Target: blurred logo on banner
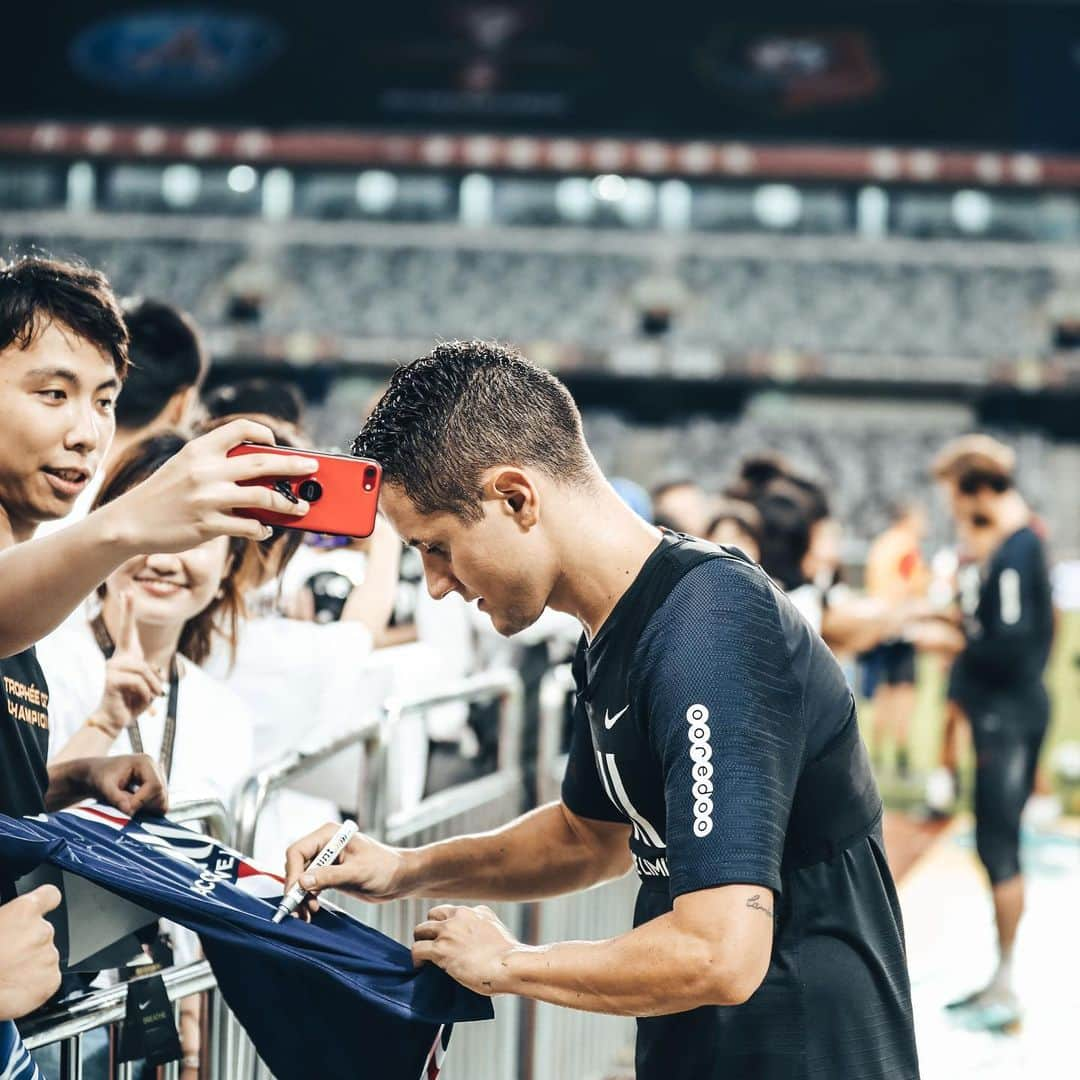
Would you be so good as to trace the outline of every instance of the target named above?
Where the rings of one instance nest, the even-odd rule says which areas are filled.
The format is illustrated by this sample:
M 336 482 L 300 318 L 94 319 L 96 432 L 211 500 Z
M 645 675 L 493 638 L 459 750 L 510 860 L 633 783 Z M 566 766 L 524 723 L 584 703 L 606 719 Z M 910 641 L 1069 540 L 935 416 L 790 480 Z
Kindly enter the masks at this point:
M 260 15 L 193 10 L 162 9 L 121 15 L 100 20 L 76 34 L 68 53 L 76 73 L 97 85 L 125 93 L 152 94 L 163 98 L 204 96 L 235 88 L 265 69 L 281 52 L 285 36 L 274 22 Z

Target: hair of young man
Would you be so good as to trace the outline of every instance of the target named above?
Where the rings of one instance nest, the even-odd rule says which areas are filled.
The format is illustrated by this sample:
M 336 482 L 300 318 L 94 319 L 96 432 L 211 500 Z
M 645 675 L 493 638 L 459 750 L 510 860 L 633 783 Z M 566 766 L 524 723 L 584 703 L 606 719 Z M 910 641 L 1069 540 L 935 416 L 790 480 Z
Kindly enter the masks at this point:
M 304 398 L 294 384 L 283 379 L 255 377 L 222 384 L 204 394 L 203 405 L 206 415 L 211 419 L 227 416 L 259 414 L 272 417 L 295 427 L 302 427 L 304 423 Z
M 148 425 L 158 417 L 176 394 L 189 388 L 200 386 L 208 370 L 208 358 L 197 327 L 191 317 L 173 305 L 151 298 L 133 298 L 123 301 L 124 316 L 130 337 L 129 352 L 131 367 L 116 407 L 117 426 L 131 430 Z
M 238 571 L 252 543 L 241 538 L 230 538 L 227 570 L 221 581 L 220 592 L 208 606 L 185 623 L 180 636 L 178 651 L 196 664 L 202 664 L 210 654 L 215 633 L 224 637 L 234 658 L 238 637 L 239 623 L 244 613 L 244 604 Z M 185 436 L 175 431 L 169 430 L 152 435 L 132 446 L 109 472 L 93 504 L 93 509 L 106 505 L 144 481 L 181 450 L 188 441 Z M 99 596 L 104 597 L 107 587 L 103 583 L 98 589 Z
M 389 386 L 353 444 L 353 454 L 380 462 L 385 483 L 400 486 L 420 513 L 450 512 L 469 524 L 482 519 L 482 474 L 490 467 L 504 465 L 535 468 L 562 485 L 591 484 L 596 468 L 584 439 L 579 411 L 566 387 L 550 373 L 532 364 L 513 348 L 486 341 L 456 341 L 438 345 L 430 353 L 395 371 Z
M 785 476 L 770 482 L 754 504 L 762 520 L 760 551 L 760 564 L 786 591 L 795 588 L 806 582 L 801 564 L 809 548 L 811 523 L 813 523 L 812 508 L 803 490 Z
M 711 535 L 720 524 L 731 521 L 760 547 L 763 529 L 763 521 L 760 513 L 754 505 L 748 502 L 724 496 L 718 501 L 712 518 L 706 531 L 706 535 Z
M 59 260 L 37 255 L 26 255 L 5 263 L 0 260 L 0 352 L 13 345 L 22 350 L 29 348 L 41 332 L 53 322 L 93 346 L 112 362 L 121 381 L 128 373 L 128 333 L 120 306 L 106 278 L 101 272 L 75 262 Z

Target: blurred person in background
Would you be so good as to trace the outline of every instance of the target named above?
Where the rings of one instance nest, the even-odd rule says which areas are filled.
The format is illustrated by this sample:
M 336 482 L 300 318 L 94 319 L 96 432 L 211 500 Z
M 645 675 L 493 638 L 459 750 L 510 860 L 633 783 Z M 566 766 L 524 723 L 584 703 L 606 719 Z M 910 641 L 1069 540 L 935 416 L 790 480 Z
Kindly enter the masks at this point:
M 89 511 L 105 476 L 131 445 L 156 431 L 166 429 L 186 429 L 194 417 L 200 389 L 209 367 L 209 359 L 197 326 L 191 316 L 169 303 L 152 298 L 129 298 L 122 301 L 121 308 L 129 336 L 129 370 L 115 405 L 115 434 L 95 476 L 76 501 L 70 513 L 63 518 L 42 524 L 36 535 L 40 537 L 83 518 Z
M 709 525 L 710 503 L 707 494 L 699 484 L 687 478 L 680 478 L 656 486 L 650 493 L 654 523 L 659 527 L 693 536 L 703 537 Z
M 750 501 L 762 517 L 761 564 L 788 594 L 790 599 L 838 656 L 848 656 L 871 649 L 886 639 L 917 634 L 925 637 L 927 648 L 936 647 L 936 630 L 922 625 L 935 614 L 927 601 L 917 600 L 894 606 L 857 592 L 840 582 L 840 522 L 832 516 L 824 485 L 797 472 L 781 454 L 764 453 L 748 456 L 740 464 L 735 480 L 726 488 L 725 495 Z
M 763 524 L 760 512 L 750 502 L 726 497 L 722 497 L 714 508 L 713 515 L 708 527 L 706 537 L 711 542 L 739 547 L 753 561 L 760 562 Z
M 1031 511 L 1014 484 L 1015 457 L 1010 448 L 984 435 L 963 436 L 945 446 L 934 461 L 933 474 L 944 490 L 956 522 L 964 524 L 973 553 L 981 557 L 978 588 L 965 598 L 963 626 L 966 642 L 954 665 L 953 692 L 970 725 L 976 754 L 975 787 L 976 847 L 991 884 L 998 943 L 998 965 L 988 986 L 951 1004 L 977 1025 L 999 1029 L 1015 1023 L 1022 1013 L 1013 985 L 1013 954 L 1018 926 L 1024 911 L 1024 880 L 1019 856 L 1021 815 L 1034 786 L 1040 750 L 1049 724 L 1049 699 L 1042 681 L 1053 638 L 1054 619 L 1044 543 L 1033 528 Z
M 896 770 L 902 778 L 909 773 L 909 728 L 915 705 L 915 647 L 910 641 L 898 638 L 884 641 L 863 657 L 865 680 L 864 694 L 873 702 L 873 745 L 877 766 L 882 764 L 886 742 L 891 742 L 895 752 Z M 903 503 L 891 507 L 891 525 L 873 541 L 868 552 L 865 573 L 865 589 L 867 596 L 893 610 L 926 598 L 930 575 L 920 550 L 926 529 L 925 511 L 917 504 Z

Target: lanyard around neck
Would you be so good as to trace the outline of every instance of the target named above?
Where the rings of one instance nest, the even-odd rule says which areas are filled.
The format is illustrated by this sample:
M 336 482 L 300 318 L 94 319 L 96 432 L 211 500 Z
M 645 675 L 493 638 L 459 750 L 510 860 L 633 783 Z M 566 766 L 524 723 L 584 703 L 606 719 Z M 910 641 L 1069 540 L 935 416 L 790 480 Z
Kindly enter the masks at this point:
M 167 782 L 171 777 L 176 728 L 179 679 L 177 658 L 174 656 L 171 667 L 165 726 L 163 734 L 159 763 Z M 103 617 L 100 613 L 90 622 L 96 642 L 107 661 L 115 653 L 115 643 L 105 624 Z M 126 728 L 133 751 L 140 754 L 145 752 L 138 718 Z

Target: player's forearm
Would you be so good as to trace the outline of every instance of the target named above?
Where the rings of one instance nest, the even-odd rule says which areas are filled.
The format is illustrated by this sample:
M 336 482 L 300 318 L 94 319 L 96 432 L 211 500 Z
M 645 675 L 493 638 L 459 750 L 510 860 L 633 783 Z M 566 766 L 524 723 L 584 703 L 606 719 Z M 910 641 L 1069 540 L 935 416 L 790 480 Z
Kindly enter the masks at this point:
M 136 553 L 112 514 L 106 508 L 90 515 L 84 520 L 41 539 L 18 544 L 0 552 L 0 657 L 12 656 L 26 649 L 55 629 L 119 565 Z
M 620 875 L 630 867 L 624 839 L 621 852 L 611 850 L 614 846 L 592 845 L 570 826 L 559 802 L 539 808 L 494 831 L 435 843 L 407 852 L 402 878 L 401 895 L 432 898 L 452 897 L 464 900 L 529 900 L 565 894 Z
M 676 914 L 668 913 L 616 938 L 595 942 L 577 941 L 537 946 L 517 946 L 506 958 L 503 977 L 495 986 L 496 993 L 510 993 L 569 1008 L 626 1016 L 658 1016 L 689 1010 L 705 1005 L 732 1005 L 742 1003 L 756 988 L 732 950 L 681 929 Z

